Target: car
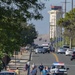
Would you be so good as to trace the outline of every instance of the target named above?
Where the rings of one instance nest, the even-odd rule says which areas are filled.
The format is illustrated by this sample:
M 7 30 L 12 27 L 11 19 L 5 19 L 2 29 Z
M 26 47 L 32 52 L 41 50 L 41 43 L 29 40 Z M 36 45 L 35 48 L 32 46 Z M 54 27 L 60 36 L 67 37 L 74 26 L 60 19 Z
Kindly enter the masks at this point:
M 62 54 L 65 54 L 66 49 L 65 49 L 61 47 L 62 48 L 58 48 L 57 53 L 60 54 L 58 53 Z
M 45 53 L 45 49 L 41 46 L 39 46 L 34 50 L 36 54 L 39 53 Z
M 14 72 L 6 71 L 2 71 L 1 70 L 0 75 L 18 75 Z
M 54 62 L 51 66 L 50 70 L 50 74 L 53 75 L 67 75 L 68 73 L 66 72 L 70 69 L 68 67 L 67 69 L 65 63 L 61 62 Z
M 50 53 L 50 49 L 49 46 L 43 46 L 44 50 L 45 48 L 45 53 Z
M 61 48 L 69 49 L 69 46 L 67 45 L 63 45 L 63 47 Z
M 70 55 L 71 56 L 73 52 L 73 50 L 72 49 L 68 49 L 65 51 L 65 55 L 68 56 Z
M 75 52 L 74 50 L 71 57 L 71 62 L 74 58 L 75 60 Z

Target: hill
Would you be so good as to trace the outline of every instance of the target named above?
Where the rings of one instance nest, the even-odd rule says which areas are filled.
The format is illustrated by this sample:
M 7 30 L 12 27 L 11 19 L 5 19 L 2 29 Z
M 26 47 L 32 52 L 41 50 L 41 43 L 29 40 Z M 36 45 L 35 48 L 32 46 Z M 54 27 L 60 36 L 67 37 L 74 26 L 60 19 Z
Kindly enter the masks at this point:
M 34 43 L 40 45 L 44 44 L 48 44 L 49 42 L 49 34 L 40 34 L 42 35 L 38 35 L 37 39 L 34 40 Z

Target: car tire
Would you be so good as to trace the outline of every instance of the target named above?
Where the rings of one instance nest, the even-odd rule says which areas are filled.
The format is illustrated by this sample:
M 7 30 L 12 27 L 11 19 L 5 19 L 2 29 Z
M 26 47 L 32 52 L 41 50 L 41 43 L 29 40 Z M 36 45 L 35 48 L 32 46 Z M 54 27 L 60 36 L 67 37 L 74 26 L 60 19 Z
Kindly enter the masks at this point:
M 71 62 L 73 60 L 71 57 Z

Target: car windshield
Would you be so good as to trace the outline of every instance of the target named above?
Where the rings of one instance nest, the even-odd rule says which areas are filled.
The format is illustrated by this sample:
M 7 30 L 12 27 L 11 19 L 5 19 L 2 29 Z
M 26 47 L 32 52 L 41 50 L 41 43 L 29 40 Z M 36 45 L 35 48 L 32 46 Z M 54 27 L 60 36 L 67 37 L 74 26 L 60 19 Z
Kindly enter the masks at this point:
M 63 48 L 69 48 L 69 46 L 65 46 L 67 45 L 63 46 Z
M 52 69 L 57 68 L 61 69 L 65 69 L 64 65 L 52 65 Z
M 44 48 L 42 46 L 38 46 L 37 48 Z
M 16 75 L 13 73 L 0 73 L 0 75 Z
M 75 52 L 72 53 L 75 54 Z

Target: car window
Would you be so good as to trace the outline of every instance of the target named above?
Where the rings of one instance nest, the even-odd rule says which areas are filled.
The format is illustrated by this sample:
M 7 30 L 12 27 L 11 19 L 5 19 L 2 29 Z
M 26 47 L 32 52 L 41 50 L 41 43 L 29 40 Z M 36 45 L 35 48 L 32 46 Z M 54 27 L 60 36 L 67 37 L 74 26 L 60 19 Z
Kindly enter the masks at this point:
M 14 73 L 0 73 L 0 75 L 17 75 Z
M 75 52 L 72 53 L 75 54 Z
M 56 68 L 54 67 L 56 66 L 52 65 L 52 69 Z

